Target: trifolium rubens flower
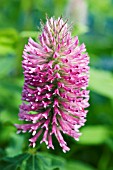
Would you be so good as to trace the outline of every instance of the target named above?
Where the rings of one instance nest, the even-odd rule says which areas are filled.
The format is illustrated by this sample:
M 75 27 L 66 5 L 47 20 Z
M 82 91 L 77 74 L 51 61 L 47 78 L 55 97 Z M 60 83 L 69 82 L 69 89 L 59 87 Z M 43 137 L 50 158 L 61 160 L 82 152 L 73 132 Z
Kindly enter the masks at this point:
M 23 57 L 22 66 L 24 70 L 24 76 L 25 80 L 22 93 L 22 98 L 23 102 L 20 106 L 19 117 L 22 120 L 29 121 L 25 124 L 15 124 L 18 130 L 18 133 L 23 132 L 31 132 L 32 136 L 29 140 L 31 146 L 35 147 L 37 139 L 42 136 L 40 143 L 45 142 L 48 148 L 54 149 L 52 138 L 53 134 L 56 137 L 64 153 L 65 152 L 71 150 L 64 139 L 63 134 L 69 135 L 78 141 L 81 134 L 78 129 L 85 124 L 86 120 L 87 110 L 85 110 L 89 105 L 88 101 L 89 99 L 89 91 L 85 89 L 88 87 L 89 75 L 89 58 L 87 53 L 85 53 L 86 49 L 84 44 L 79 45 L 79 41 L 77 36 L 73 37 L 72 38 L 71 33 L 66 21 L 63 21 L 62 16 L 57 19 L 51 18 L 47 18 L 46 24 L 42 27 L 42 33 L 39 37 L 39 43 L 34 41 L 32 38 L 29 38 L 28 43 L 25 47 L 23 53 Z

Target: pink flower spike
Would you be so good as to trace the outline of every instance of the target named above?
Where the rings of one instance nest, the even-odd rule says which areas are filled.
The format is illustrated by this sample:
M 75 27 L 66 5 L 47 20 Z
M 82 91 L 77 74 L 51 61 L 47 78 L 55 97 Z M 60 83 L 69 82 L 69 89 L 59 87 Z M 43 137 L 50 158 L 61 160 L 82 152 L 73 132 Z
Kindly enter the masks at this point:
M 87 90 L 89 79 L 89 57 L 86 52 L 86 48 L 83 42 L 80 46 L 78 36 L 72 37 L 67 21 L 63 21 L 62 17 L 55 19 L 51 17 L 50 20 L 47 16 L 45 25 L 42 25 L 42 32 L 39 37 L 39 41 L 35 41 L 31 38 L 29 38 L 28 43 L 24 48 L 22 57 L 23 57 L 22 65 L 24 72 L 24 83 L 22 93 L 22 103 L 20 106 L 19 115 L 18 113 L 19 119 L 29 123 L 28 124 L 24 123 L 20 125 L 16 124 L 15 125 L 17 129 L 17 133 L 24 132 L 22 133 L 29 132 L 32 136 L 29 140 L 30 146 L 35 147 L 37 139 L 42 137 L 42 138 L 40 143 L 45 142 L 48 148 L 54 149 L 54 145 L 52 139 L 53 134 L 58 141 L 63 151 L 66 152 L 70 150 L 64 138 L 65 134 L 71 136 L 77 141 L 78 141 L 81 134 L 79 129 L 85 124 L 86 120 L 87 112 L 88 112 L 86 108 L 89 106 L 89 90 Z

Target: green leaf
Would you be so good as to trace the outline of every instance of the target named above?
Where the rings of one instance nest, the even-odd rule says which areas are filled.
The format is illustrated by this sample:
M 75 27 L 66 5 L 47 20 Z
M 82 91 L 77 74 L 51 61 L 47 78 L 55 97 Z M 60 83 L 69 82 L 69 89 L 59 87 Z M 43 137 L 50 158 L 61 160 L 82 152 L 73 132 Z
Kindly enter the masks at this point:
M 109 136 L 109 131 L 107 127 L 103 126 L 102 126 L 96 125 L 98 126 L 88 126 L 81 129 L 82 135 L 81 135 L 79 143 L 81 144 L 90 145 L 96 145 L 104 143 L 108 138 Z
M 113 92 L 112 94 L 113 86 L 113 77 L 112 73 L 111 73 L 107 71 L 100 70 L 94 69 L 91 68 L 90 71 L 90 79 L 89 86 L 91 90 L 102 95 L 110 98 L 113 99 Z
M 0 160 L 0 169 L 3 170 L 17 170 L 18 167 L 21 167 L 22 162 L 26 159 L 28 159 L 29 155 L 30 154 L 23 154 L 10 158 L 6 157 L 8 158 L 2 158 L 4 159 Z
M 24 139 L 23 136 L 19 135 L 15 134 L 17 133 L 12 133 L 10 140 L 10 142 L 8 146 L 5 151 L 6 151 L 7 156 L 12 156 L 10 157 L 17 155 L 17 154 L 21 154 L 22 152 L 22 148 L 24 143 Z
M 25 170 L 38 170 L 36 169 L 41 170 L 42 170 L 42 166 L 40 160 L 38 160 L 36 155 L 31 155 L 27 161 L 26 163 Z
M 94 170 L 94 168 L 88 165 L 81 162 L 68 162 L 66 168 L 66 170 Z
M 37 170 L 52 170 L 56 168 L 60 169 L 58 170 L 63 170 L 64 168 L 65 163 L 63 159 L 55 156 L 53 156 L 49 154 L 42 154 L 38 153 L 35 155 L 31 155 L 27 161 L 26 164 L 25 170 L 31 170 L 31 169 L 35 170 L 39 169 Z
M 48 165 L 50 165 L 51 169 L 53 169 L 58 168 L 62 170 L 64 168 L 65 162 L 63 158 L 59 157 L 55 156 L 57 155 L 53 156 L 55 155 L 45 154 L 41 154 L 39 155 L 40 159 L 42 156 L 44 158 L 43 161 L 47 162 Z M 44 159 L 45 159 L 45 160 L 44 161 Z M 49 163 L 49 164 L 48 164 L 48 163 Z
M 65 161 L 62 158 L 50 155 L 51 154 L 40 153 L 42 154 L 38 153 L 33 153 L 31 154 L 27 153 L 25 154 L 21 154 L 17 156 L 13 157 L 7 157 L 0 160 L 0 170 L 2 169 L 3 170 L 17 170 L 15 169 L 20 168 L 22 170 L 55 170 L 53 169 L 63 170 L 65 165 Z

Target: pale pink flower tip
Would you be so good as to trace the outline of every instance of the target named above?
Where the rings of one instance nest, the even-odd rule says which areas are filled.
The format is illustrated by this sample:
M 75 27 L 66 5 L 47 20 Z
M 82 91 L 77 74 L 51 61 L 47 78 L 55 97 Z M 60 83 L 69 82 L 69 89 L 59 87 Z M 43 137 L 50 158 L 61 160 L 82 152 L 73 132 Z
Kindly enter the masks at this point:
M 59 143 L 62 148 L 63 152 L 69 151 L 70 149 L 67 144 L 63 137 L 63 134 L 66 134 L 72 137 L 78 141 L 81 134 L 79 131 L 79 128 L 84 125 L 86 120 L 87 110 L 85 110 L 89 105 L 88 101 L 89 99 L 89 91 L 85 89 L 88 85 L 89 77 L 89 65 L 88 67 L 89 59 L 84 44 L 79 45 L 78 36 L 72 37 L 66 22 L 60 17 L 56 20 L 53 18 L 47 19 L 47 21 L 43 28 L 42 34 L 39 37 L 39 43 L 35 42 L 32 38 L 29 38 L 28 43 L 25 47 L 23 54 L 23 59 L 22 64 L 24 71 L 24 76 L 25 80 L 23 89 L 22 94 L 22 100 L 24 101 L 20 106 L 19 118 L 28 122 L 27 124 L 15 125 L 18 129 L 18 133 L 27 131 L 32 133 L 32 138 L 29 139 L 31 146 L 35 147 L 36 142 L 40 135 L 43 136 L 40 143 L 45 142 L 48 148 L 54 149 L 52 139 L 52 135 L 55 135 Z

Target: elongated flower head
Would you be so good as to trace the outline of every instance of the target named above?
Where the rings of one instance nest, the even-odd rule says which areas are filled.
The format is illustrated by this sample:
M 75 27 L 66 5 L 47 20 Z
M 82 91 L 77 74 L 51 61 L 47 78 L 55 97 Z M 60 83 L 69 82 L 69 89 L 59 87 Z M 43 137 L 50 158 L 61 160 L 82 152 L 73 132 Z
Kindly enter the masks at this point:
M 65 133 L 78 141 L 81 134 L 78 129 L 85 124 L 86 118 L 87 110 L 85 110 L 89 105 L 88 101 L 89 99 L 89 91 L 85 89 L 88 85 L 89 75 L 89 65 L 88 67 L 89 59 L 84 44 L 79 45 L 79 41 L 77 36 L 72 37 L 68 26 L 67 25 L 67 21 L 63 21 L 61 17 L 56 20 L 53 18 L 47 19 L 46 23 L 42 29 L 42 33 L 39 37 L 39 43 L 35 42 L 32 38 L 29 38 L 28 43 L 25 47 L 23 53 L 23 57 L 22 66 L 24 70 L 24 76 L 25 80 L 22 93 L 22 98 L 23 102 L 20 106 L 19 117 L 22 120 L 28 121 L 28 123 L 19 125 L 15 124 L 19 132 L 25 132 L 27 131 L 32 133 L 32 136 L 29 140 L 31 146 L 35 147 L 37 140 L 41 135 L 42 139 L 40 143 L 45 142 L 48 148 L 55 149 L 52 140 L 52 136 L 55 135 L 61 147 L 64 152 L 71 150 L 67 145 L 67 144 L 63 137 Z

